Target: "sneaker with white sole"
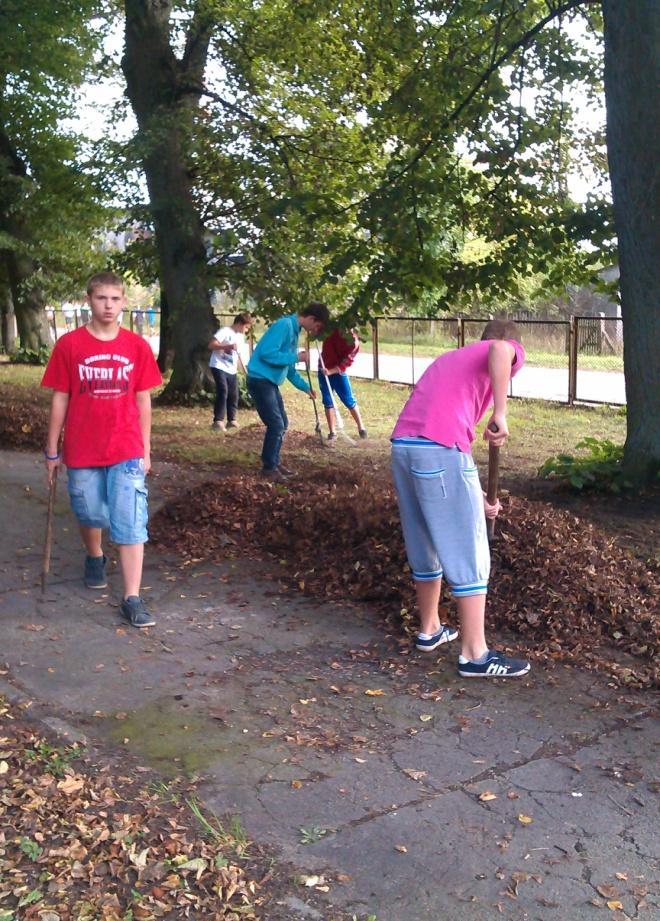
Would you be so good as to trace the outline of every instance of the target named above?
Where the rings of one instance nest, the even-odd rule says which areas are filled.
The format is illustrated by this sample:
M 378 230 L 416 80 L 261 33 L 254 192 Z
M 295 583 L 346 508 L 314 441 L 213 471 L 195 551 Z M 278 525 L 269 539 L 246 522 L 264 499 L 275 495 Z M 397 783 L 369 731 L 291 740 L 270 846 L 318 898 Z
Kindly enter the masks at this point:
M 458 636 L 458 631 L 449 626 L 441 625 L 439 630 L 435 632 L 428 637 L 417 636 L 415 646 L 420 651 L 430 652 L 434 650 L 439 646 L 455 640 Z
M 123 600 L 120 606 L 120 612 L 122 617 L 133 627 L 142 628 L 155 625 L 155 621 L 152 616 L 148 613 L 142 600 L 137 596 L 130 596 Z
M 84 583 L 87 588 L 96 589 L 101 589 L 106 588 L 108 584 L 105 569 L 106 557 L 103 555 L 99 557 L 92 557 L 87 555 L 85 559 L 84 572 Z
M 530 665 L 528 661 L 511 658 L 496 650 L 489 650 L 484 662 L 473 662 L 459 655 L 458 672 L 463 677 L 480 677 L 484 678 L 509 677 L 520 677 L 530 672 Z

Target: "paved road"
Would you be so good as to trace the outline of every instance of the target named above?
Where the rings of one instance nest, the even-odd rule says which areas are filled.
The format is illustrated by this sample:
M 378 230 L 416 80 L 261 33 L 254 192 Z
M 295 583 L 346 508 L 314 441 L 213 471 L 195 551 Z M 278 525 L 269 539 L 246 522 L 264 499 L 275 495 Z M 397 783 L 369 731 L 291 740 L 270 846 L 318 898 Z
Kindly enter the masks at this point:
M 568 370 L 529 366 L 524 366 L 512 383 L 512 395 L 553 401 L 568 402 Z M 578 401 L 626 404 L 624 373 L 586 370 L 578 370 L 577 385 Z M 379 377 L 384 380 L 409 384 L 413 383 L 413 363 L 410 357 L 390 355 L 379 353 Z M 357 377 L 373 379 L 373 354 L 360 351 L 350 373 Z M 414 362 L 414 382 L 418 380 L 434 359 L 417 357 Z
M 400 649 L 366 608 L 320 604 L 287 592 L 251 561 L 204 562 L 167 558 L 148 547 L 145 583 L 158 626 L 142 633 L 119 624 L 117 612 L 118 573 L 112 559 L 108 592 L 90 593 L 80 584 L 81 554 L 63 488 L 56 508 L 52 573 L 44 599 L 38 588 L 46 497 L 40 457 L 0 451 L 0 486 L 3 497 L 3 538 L 0 548 L 0 692 L 32 699 L 31 713 L 58 729 L 69 727 L 89 738 L 116 745 L 125 765 L 147 765 L 164 778 L 190 769 L 202 774 L 201 799 L 219 814 L 236 814 L 250 838 L 269 846 L 279 866 L 288 865 L 288 875 L 324 875 L 327 893 L 292 883 L 261 912 L 261 921 L 347 921 L 375 915 L 378 921 L 582 921 L 598 919 L 653 921 L 660 910 L 657 893 L 657 723 L 653 719 L 651 694 L 618 692 L 590 673 L 536 666 L 529 677 L 515 682 L 467 682 L 456 675 L 453 649 L 425 657 Z M 161 482 L 177 473 L 158 466 L 152 489 L 157 505 Z

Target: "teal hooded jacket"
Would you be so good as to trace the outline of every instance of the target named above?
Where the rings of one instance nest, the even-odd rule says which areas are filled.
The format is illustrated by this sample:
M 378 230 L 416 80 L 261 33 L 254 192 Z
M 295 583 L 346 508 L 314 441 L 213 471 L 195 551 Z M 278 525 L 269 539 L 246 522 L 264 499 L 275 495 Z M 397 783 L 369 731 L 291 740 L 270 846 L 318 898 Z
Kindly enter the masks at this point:
M 310 391 L 309 385 L 295 368 L 298 358 L 298 340 L 300 329 L 297 313 L 279 319 L 268 328 L 257 344 L 247 366 L 247 374 L 251 377 L 265 379 L 279 387 L 286 378 L 298 389 L 306 393 Z

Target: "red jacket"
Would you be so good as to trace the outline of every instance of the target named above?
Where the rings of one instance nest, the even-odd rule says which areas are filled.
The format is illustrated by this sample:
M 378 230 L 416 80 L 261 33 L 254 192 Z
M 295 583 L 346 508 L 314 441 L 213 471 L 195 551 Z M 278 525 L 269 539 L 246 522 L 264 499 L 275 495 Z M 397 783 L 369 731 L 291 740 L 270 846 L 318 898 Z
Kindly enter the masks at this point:
M 323 342 L 321 354 L 324 366 L 328 370 L 338 367 L 341 372 L 346 371 L 352 364 L 359 350 L 360 346 L 359 338 L 355 333 L 351 333 L 352 339 L 351 343 L 347 342 L 338 329 L 335 329 L 327 339 Z

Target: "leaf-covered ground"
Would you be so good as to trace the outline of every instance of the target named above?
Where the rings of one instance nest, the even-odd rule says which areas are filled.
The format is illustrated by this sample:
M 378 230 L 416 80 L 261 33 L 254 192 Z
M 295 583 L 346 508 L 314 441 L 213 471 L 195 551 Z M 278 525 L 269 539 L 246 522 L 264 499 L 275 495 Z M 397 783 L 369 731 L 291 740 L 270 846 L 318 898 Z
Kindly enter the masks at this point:
M 338 451 L 321 450 L 317 437 L 289 430 L 286 440 L 286 462 L 300 471 L 290 487 L 273 487 L 255 475 L 264 430 L 259 423 L 246 425 L 220 442 L 225 460 L 215 468 L 222 479 L 182 496 L 174 494 L 169 507 L 152 521 L 151 534 L 162 544 L 190 557 L 209 558 L 238 555 L 284 559 L 293 586 L 315 596 L 369 602 L 407 633 L 414 629 L 413 596 L 387 464 L 387 445 L 370 440 L 352 447 L 340 440 Z M 509 498 L 498 524 L 488 608 L 488 625 L 515 635 L 515 644 L 523 642 L 530 656 L 570 660 L 585 667 L 602 669 L 626 684 L 647 686 L 658 681 L 657 655 L 660 620 L 656 598 L 660 565 L 631 556 L 611 535 L 616 532 L 626 542 L 653 554 L 656 535 L 644 506 L 658 497 L 573 499 L 558 492 L 553 503 L 517 496 Z M 0 414 L 0 446 L 40 450 L 45 442 L 48 395 L 38 389 L 4 385 Z M 164 433 L 155 433 L 154 456 L 181 462 L 181 445 L 208 436 L 199 429 L 180 430 L 163 424 Z M 515 486 L 536 491 L 541 484 L 516 474 Z M 198 483 L 205 465 L 190 466 L 191 480 Z M 246 461 L 253 465 L 246 475 L 235 470 Z M 573 505 L 580 517 L 557 504 Z
M 235 555 L 274 560 L 279 576 L 307 594 L 334 600 L 349 599 L 370 604 L 406 632 L 414 631 L 414 593 L 405 557 L 394 493 L 386 466 L 365 460 L 354 469 L 302 466 L 290 485 L 273 485 L 254 475 L 228 474 L 173 499 L 152 521 L 151 532 L 154 541 L 187 557 L 212 560 Z M 488 626 L 502 631 L 537 659 L 570 660 L 585 667 L 601 669 L 624 684 L 648 686 L 658 682 L 657 660 L 660 619 L 657 604 L 658 565 L 628 555 L 605 532 L 548 503 L 510 496 L 498 521 L 488 606 Z M 447 598 L 449 620 L 456 618 L 451 601 Z M 288 435 L 290 442 L 309 437 Z
M 105 759 L 93 759 L 78 745 L 64 747 L 43 735 L 18 707 L 11 707 L 0 698 L 0 919 L 28 921 L 147 921 L 189 919 L 216 921 L 238 921 L 257 917 L 261 889 L 245 868 L 246 842 L 236 839 L 211 817 L 204 836 L 193 815 L 197 808 L 191 790 L 148 783 L 148 774 L 126 764 L 124 768 Z

